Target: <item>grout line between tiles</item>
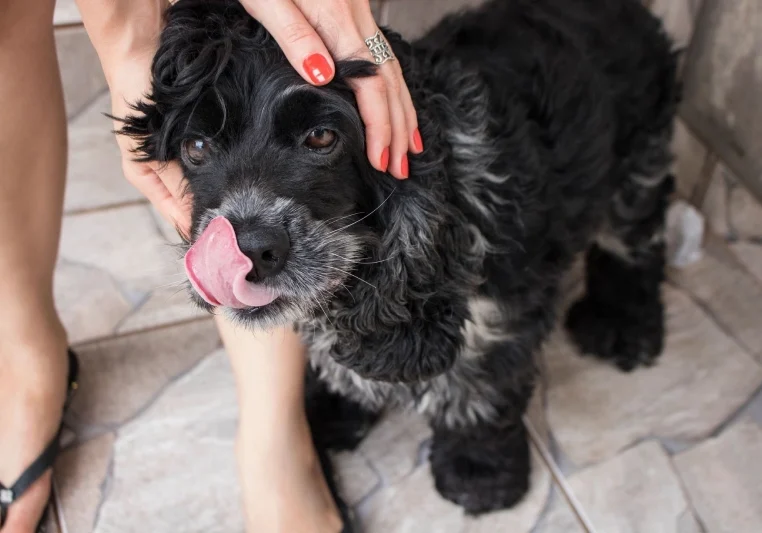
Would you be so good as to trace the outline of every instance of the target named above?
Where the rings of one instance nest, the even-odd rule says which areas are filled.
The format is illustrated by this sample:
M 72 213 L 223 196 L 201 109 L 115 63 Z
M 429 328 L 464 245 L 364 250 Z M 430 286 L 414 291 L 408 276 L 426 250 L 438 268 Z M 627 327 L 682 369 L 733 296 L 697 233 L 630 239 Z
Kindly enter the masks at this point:
M 83 22 L 79 21 L 80 22 L 76 22 L 54 23 L 54 30 L 58 30 L 63 29 L 63 30 L 75 28 L 84 28 Z
M 706 533 L 708 530 L 702 518 L 701 517 L 688 489 L 682 477 L 677 469 L 672 456 L 668 456 L 668 460 L 669 468 L 676 479 L 682 493 L 683 493 L 687 506 L 686 510 L 691 513 L 699 527 L 701 533 Z M 705 439 L 703 442 L 709 439 Z
M 712 430 L 707 438 L 696 444 L 696 446 L 710 439 L 716 438 L 727 429 L 741 420 L 750 404 L 762 393 L 762 385 L 760 385 L 749 397 L 748 399 L 724 420 L 718 424 L 716 428 Z
M 523 418 L 529 434 L 530 438 L 550 472 L 552 477 L 581 525 L 587 533 L 598 533 L 581 504 L 574 494 L 565 477 L 556 464 L 549 450 L 528 417 L 524 416 Z
M 115 453 L 114 446 L 118 440 L 119 432 L 124 426 L 132 422 L 141 416 L 153 406 L 163 396 L 167 389 L 181 380 L 195 370 L 202 364 L 221 346 L 221 341 L 216 349 L 203 356 L 186 369 L 171 377 L 160 389 L 129 417 L 118 423 L 102 427 L 105 431 L 97 432 L 80 441 L 78 433 L 71 447 L 79 447 L 94 439 L 110 433 L 114 434 L 114 439 L 107 469 L 100 487 L 100 496 L 93 523 L 93 531 L 97 527 L 103 506 L 108 498 L 111 487 L 115 465 Z M 53 493 L 57 519 L 60 526 L 60 533 L 69 533 L 66 523 L 63 507 L 58 496 L 59 492 L 55 483 L 55 476 L 53 476 Z M 381 480 L 380 475 L 374 470 Z
M 118 422 L 92 426 L 88 427 L 95 429 L 84 439 L 79 441 L 78 434 L 74 444 L 80 446 L 89 441 L 109 433 L 113 433 L 115 443 L 118 438 L 119 431 L 129 424 L 141 417 L 146 412 L 164 395 L 167 390 L 193 372 L 206 361 L 208 360 L 210 356 L 223 347 L 222 341 L 218 339 L 217 345 L 208 353 L 202 356 L 188 367 L 179 371 L 176 375 L 170 376 L 166 383 L 162 386 L 141 405 L 132 412 L 129 416 Z
M 704 247 L 706 254 L 711 255 L 724 265 L 738 270 L 750 279 L 753 283 L 762 287 L 762 283 L 759 279 L 757 275 L 750 270 L 746 263 L 742 261 L 731 247 L 728 240 L 715 232 L 711 232 Z M 722 257 L 718 256 L 721 252 Z M 729 261 L 733 264 L 728 264 Z
M 101 516 L 102 510 L 108 498 L 109 498 L 113 481 L 115 465 L 115 455 L 116 453 L 114 447 L 119 434 L 115 430 L 114 435 L 114 440 L 111 447 L 109 460 L 104 477 L 100 485 L 100 492 L 99 499 L 93 519 L 92 526 L 92 530 L 96 531 Z
M 72 348 L 76 350 L 78 348 L 91 346 L 95 344 L 112 341 L 137 335 L 147 333 L 168 329 L 204 321 L 212 320 L 212 316 L 201 316 L 173 322 L 138 329 L 120 333 L 115 333 L 93 338 L 78 342 L 72 344 Z
M 77 216 L 98 213 L 130 207 L 150 205 L 148 199 L 136 199 L 134 200 L 130 200 L 97 206 L 93 207 L 73 209 L 65 211 L 63 216 Z
M 721 332 L 731 340 L 756 364 L 760 366 L 759 354 L 755 351 L 742 340 L 735 335 L 718 317 L 717 313 L 705 302 L 686 287 L 671 279 L 666 279 L 665 284 L 679 291 L 687 296 Z
M 115 333 L 120 332 L 129 333 L 134 331 L 132 330 L 124 330 L 122 329 L 125 323 L 132 318 L 137 315 L 150 300 L 154 293 L 153 291 L 145 294 L 137 303 L 133 305 L 132 309 L 120 319 L 117 322 L 111 330 Z

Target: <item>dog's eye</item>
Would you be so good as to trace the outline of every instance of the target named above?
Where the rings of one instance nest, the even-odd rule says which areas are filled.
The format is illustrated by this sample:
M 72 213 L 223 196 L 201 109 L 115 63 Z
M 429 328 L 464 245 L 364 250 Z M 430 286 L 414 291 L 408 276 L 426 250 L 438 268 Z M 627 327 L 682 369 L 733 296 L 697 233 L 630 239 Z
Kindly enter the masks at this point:
M 194 165 L 201 165 L 207 160 L 211 152 L 211 149 L 209 143 L 202 139 L 188 139 L 183 142 L 183 152 L 188 162 Z
M 323 128 L 316 128 L 309 133 L 304 142 L 304 145 L 311 150 L 323 153 L 327 152 L 336 144 L 337 136 L 335 132 L 331 130 Z

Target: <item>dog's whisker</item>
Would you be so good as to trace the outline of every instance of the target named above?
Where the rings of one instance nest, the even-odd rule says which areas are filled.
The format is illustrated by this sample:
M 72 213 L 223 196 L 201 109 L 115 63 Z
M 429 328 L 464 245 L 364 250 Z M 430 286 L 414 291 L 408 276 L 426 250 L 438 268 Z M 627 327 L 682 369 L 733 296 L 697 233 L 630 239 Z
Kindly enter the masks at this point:
M 329 236 L 337 232 L 342 231 L 364 220 L 380 209 L 389 199 L 393 194 L 396 190 L 396 186 L 383 201 L 377 207 L 360 219 L 350 224 L 338 229 L 331 232 L 327 235 Z
M 320 301 L 321 300 L 316 300 L 316 302 L 320 307 L 329 323 L 331 323 L 332 326 L 335 327 L 333 323 L 328 315 L 326 311 L 323 307 Z
M 360 215 L 362 212 L 350 213 L 352 214 L 337 217 L 333 217 L 325 220 L 319 220 L 316 224 L 314 230 L 315 231 L 319 230 L 335 222 L 354 216 Z
M 376 264 L 388 261 L 392 259 L 392 257 L 376 261 L 363 262 L 364 258 L 357 260 L 350 259 L 335 253 L 329 251 L 329 254 L 340 258 L 352 264 L 363 265 L 367 265 Z
M 360 215 L 361 213 L 362 212 L 357 212 L 351 214 L 339 217 L 334 217 L 326 220 L 325 223 L 328 224 L 351 217 L 352 216 Z
M 171 293 L 170 297 L 172 297 L 176 296 L 181 293 L 185 292 L 185 287 L 181 287 Z
M 182 291 L 185 287 L 185 280 L 179 280 L 171 282 L 165 284 L 161 284 L 153 287 L 153 290 L 156 290 L 170 288 L 178 288 Z
M 346 285 L 342 283 L 339 284 L 345 289 L 352 299 L 354 303 L 357 303 L 353 295 Z
M 345 271 L 341 269 L 328 265 L 328 268 L 335 270 L 336 270 L 354 278 L 372 287 L 377 290 L 376 286 L 357 276 L 351 273 Z

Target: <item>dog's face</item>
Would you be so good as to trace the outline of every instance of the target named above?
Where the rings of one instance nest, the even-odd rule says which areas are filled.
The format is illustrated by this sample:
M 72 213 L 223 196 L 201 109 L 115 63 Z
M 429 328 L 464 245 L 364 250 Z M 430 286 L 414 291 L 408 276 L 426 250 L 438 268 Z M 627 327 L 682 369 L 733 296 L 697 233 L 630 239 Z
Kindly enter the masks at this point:
M 301 318 L 329 299 L 362 256 L 365 225 L 351 225 L 360 217 L 352 216 L 365 210 L 360 206 L 365 195 L 359 165 L 363 156 L 363 132 L 355 109 L 343 96 L 330 90 L 311 88 L 287 70 L 276 67 L 262 70 L 252 92 L 248 94 L 237 88 L 220 94 L 220 99 L 207 94 L 187 118 L 187 128 L 172 141 L 179 153 L 194 201 L 192 238 L 199 241 L 214 218 L 224 217 L 232 227 L 239 250 L 251 263 L 244 261 L 245 284 L 256 290 L 264 290 L 264 297 L 251 299 L 236 293 L 227 301 L 213 290 L 205 301 L 233 309 L 240 318 L 271 323 Z M 194 266 L 189 257 L 186 263 L 197 294 L 205 295 L 203 276 L 215 276 L 202 268 L 197 282 L 193 276 Z M 224 268 L 221 274 L 232 279 L 237 273 Z M 221 108 L 222 103 L 233 112 L 225 114 Z M 214 248 L 208 254 L 222 253 Z
M 152 69 L 152 89 L 146 100 L 136 104 L 136 114 L 126 118 L 121 132 L 138 140 L 138 151 L 144 161 L 180 161 L 193 199 L 192 226 L 184 258 L 194 300 L 209 309 L 220 308 L 247 326 L 266 327 L 308 319 L 316 330 L 327 330 L 317 349 L 367 379 L 415 382 L 435 376 L 450 368 L 463 341 L 461 328 L 467 312 L 465 296 L 479 277 L 461 261 L 473 247 L 467 226 L 454 220 L 440 166 L 445 157 L 442 143 L 429 143 L 425 162 L 410 158 L 417 179 L 398 183 L 394 178 L 373 169 L 365 154 L 364 129 L 349 82 L 354 78 L 375 75 L 375 66 L 366 61 L 337 61 L 335 80 L 320 89 L 309 85 L 294 71 L 273 39 L 235 0 L 184 0 L 171 6 Z M 408 60 L 402 40 L 390 31 L 388 37 L 404 70 Z M 419 128 L 426 139 L 436 139 L 436 125 L 419 117 Z
M 154 64 L 152 99 L 137 106 L 143 116 L 128 119 L 123 132 L 140 138 L 146 159 L 165 161 L 180 160 L 193 198 L 192 232 L 186 261 L 195 299 L 203 306 L 229 308 L 236 318 L 262 326 L 292 321 L 319 310 L 342 285 L 363 253 L 371 234 L 367 221 L 357 220 L 379 202 L 367 184 L 377 178 L 365 157 L 363 126 L 346 79 L 374 74 L 372 64 L 356 61 L 337 64 L 337 82 L 317 89 L 304 82 L 269 36 L 248 15 L 223 11 L 211 14 L 222 18 L 216 26 L 207 11 L 195 18 L 191 6 L 170 14 Z

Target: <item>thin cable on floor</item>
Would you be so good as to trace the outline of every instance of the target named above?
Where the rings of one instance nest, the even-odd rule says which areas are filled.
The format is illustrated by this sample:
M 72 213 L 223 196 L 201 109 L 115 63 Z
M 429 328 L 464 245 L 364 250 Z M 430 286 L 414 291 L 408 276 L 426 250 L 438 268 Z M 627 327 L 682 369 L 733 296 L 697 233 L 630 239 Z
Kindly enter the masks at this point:
M 542 459 L 548 468 L 558 487 L 582 526 L 584 527 L 587 533 L 598 533 L 582 506 L 574 494 L 565 477 L 556 464 L 550 451 L 536 429 L 532 424 L 528 417 L 524 416 L 523 419 L 528 431 L 529 435 Z

